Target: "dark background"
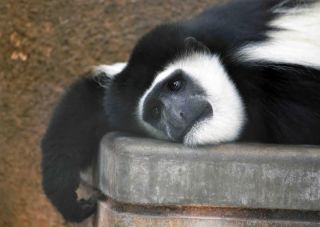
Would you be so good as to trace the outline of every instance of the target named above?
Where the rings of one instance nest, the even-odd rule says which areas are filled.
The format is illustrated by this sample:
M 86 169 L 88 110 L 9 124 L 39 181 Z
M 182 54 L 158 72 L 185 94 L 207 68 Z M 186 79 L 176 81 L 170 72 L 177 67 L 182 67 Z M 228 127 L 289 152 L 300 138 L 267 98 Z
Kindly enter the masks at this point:
M 46 128 L 51 112 L 60 96 L 68 85 L 91 66 L 104 63 L 109 63 L 126 60 L 137 39 L 148 30 L 160 23 L 191 17 L 207 6 L 222 0 L 75 0 L 71 1 L 61 0 L 0 0 L 0 226 L 30 226 L 41 227 L 66 225 L 47 200 L 42 192 L 40 182 L 40 155 L 39 142 Z

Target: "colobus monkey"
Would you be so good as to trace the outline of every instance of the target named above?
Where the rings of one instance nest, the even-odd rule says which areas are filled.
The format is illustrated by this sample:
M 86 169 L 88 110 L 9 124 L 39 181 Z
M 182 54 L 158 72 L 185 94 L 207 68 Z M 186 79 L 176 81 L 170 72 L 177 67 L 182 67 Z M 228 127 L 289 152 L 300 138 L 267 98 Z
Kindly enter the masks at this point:
M 141 38 L 136 45 L 127 64 L 109 66 L 101 65 L 88 75 L 71 86 L 56 109 L 42 143 L 43 158 L 42 165 L 44 191 L 53 204 L 68 221 L 79 222 L 93 213 L 96 208 L 96 200 L 78 200 L 76 193 L 79 183 L 79 172 L 88 166 L 97 153 L 99 142 L 103 135 L 110 131 L 117 130 L 186 144 L 192 146 L 236 141 L 284 144 L 320 144 L 320 1 L 312 0 L 235 0 L 224 5 L 211 8 L 189 20 L 159 26 Z

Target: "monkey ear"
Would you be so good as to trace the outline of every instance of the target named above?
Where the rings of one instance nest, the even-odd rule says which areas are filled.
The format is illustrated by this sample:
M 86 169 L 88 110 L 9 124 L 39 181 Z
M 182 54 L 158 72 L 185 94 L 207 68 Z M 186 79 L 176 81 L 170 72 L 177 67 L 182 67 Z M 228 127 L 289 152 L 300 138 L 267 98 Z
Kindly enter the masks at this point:
M 210 49 L 205 45 L 204 44 L 193 37 L 188 37 L 184 39 L 184 45 L 187 51 L 192 51 L 199 52 L 210 53 Z

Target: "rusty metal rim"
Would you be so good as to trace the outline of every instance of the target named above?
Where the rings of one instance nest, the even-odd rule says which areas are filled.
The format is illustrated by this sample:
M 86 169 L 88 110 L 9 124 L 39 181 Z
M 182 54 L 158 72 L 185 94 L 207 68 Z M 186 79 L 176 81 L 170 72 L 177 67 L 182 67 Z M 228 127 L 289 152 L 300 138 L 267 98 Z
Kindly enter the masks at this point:
M 261 220 L 276 221 L 283 221 L 306 222 L 311 223 L 320 224 L 320 211 L 302 211 L 298 210 L 256 209 L 247 209 L 232 207 L 223 207 L 201 206 L 160 206 L 138 205 L 123 203 L 118 202 L 108 197 L 104 202 L 114 211 L 121 213 L 129 213 L 135 215 L 165 216 L 169 216 L 174 217 L 183 216 L 207 218 L 222 218 L 227 219 L 231 218 L 242 219 Z

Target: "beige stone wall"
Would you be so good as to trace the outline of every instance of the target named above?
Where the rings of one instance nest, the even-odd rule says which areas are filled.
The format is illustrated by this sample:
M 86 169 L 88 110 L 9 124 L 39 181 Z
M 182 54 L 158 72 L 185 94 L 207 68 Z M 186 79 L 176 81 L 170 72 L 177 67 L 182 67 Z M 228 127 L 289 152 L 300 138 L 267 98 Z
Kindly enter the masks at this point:
M 16 227 L 31 226 L 67 226 L 47 201 L 41 190 L 40 179 L 40 157 L 39 142 L 48 122 L 49 116 L 59 97 L 67 86 L 91 65 L 125 60 L 138 37 L 155 25 L 165 21 L 170 21 L 180 18 L 185 18 L 197 13 L 203 8 L 220 0 L 76 0 L 72 1 L 58 0 L 51 1 L 33 0 L 0 0 L 0 200 L 0 226 Z

